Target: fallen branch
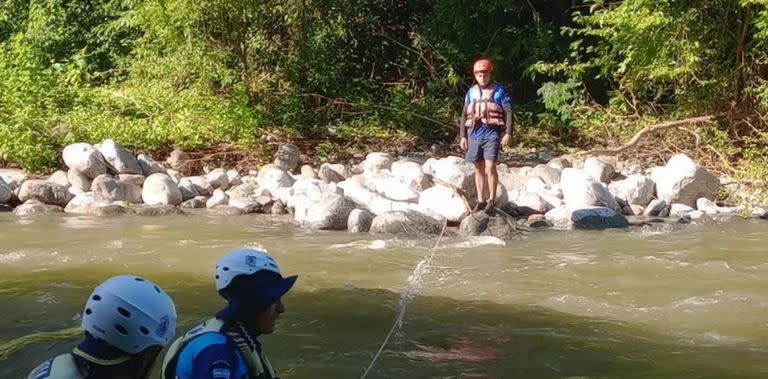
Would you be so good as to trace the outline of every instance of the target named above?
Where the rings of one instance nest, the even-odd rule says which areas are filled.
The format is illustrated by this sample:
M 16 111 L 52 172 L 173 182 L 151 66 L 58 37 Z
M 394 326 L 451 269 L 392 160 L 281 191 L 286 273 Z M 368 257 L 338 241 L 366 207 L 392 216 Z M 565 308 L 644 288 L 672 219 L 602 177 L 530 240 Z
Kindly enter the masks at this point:
M 708 122 L 714 120 L 720 116 L 708 115 L 698 117 L 666 122 L 650 125 L 641 130 L 627 143 L 615 149 L 594 149 L 583 153 L 587 155 L 598 155 L 613 156 L 618 155 L 636 146 L 643 137 L 648 133 L 660 130 L 685 126 L 691 124 Z

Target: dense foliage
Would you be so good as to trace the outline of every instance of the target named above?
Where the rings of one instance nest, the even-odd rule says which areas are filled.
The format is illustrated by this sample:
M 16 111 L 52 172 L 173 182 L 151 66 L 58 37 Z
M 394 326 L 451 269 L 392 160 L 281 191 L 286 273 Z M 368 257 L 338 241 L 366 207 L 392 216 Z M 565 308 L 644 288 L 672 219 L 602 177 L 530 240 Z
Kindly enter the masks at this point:
M 327 150 L 345 143 L 407 138 L 425 143 L 453 140 L 462 95 L 470 83 L 469 63 L 483 53 L 496 61 L 496 79 L 513 90 L 520 142 L 526 146 L 549 143 L 619 142 L 644 125 L 659 120 L 706 114 L 718 114 L 719 122 L 698 133 L 733 161 L 744 159 L 756 162 L 765 159 L 768 96 L 768 0 L 673 1 L 669 0 L 582 1 L 474 0 L 264 0 L 98 0 L 83 2 L 55 0 L 3 0 L 0 4 L 0 159 L 40 171 L 57 166 L 61 146 L 76 141 L 98 141 L 109 136 L 137 150 L 150 151 L 171 147 L 200 148 L 224 144 L 244 149 L 265 150 L 264 135 L 309 139 Z

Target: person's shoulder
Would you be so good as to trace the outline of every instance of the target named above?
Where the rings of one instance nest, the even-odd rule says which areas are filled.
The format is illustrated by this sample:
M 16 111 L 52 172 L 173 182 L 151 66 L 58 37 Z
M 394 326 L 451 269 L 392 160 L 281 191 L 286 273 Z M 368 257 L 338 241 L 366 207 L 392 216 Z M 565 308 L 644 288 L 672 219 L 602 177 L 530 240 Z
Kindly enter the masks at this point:
M 204 349 L 209 346 L 214 345 L 224 345 L 228 344 L 227 337 L 224 333 L 212 331 L 206 332 L 196 336 L 189 340 L 182 349 L 182 352 L 188 354 L 193 354 Z
M 63 374 L 69 376 L 74 373 L 68 371 L 74 370 L 74 362 L 71 354 L 63 354 L 49 359 L 43 362 L 33 369 L 27 377 L 27 379 L 46 379 L 52 376 L 55 365 L 58 372 L 56 376 Z M 62 368 L 62 363 L 63 365 L 66 372 L 60 372 Z
M 505 85 L 502 84 L 497 82 L 495 82 L 493 83 L 496 91 L 502 93 L 508 93 L 508 91 Z

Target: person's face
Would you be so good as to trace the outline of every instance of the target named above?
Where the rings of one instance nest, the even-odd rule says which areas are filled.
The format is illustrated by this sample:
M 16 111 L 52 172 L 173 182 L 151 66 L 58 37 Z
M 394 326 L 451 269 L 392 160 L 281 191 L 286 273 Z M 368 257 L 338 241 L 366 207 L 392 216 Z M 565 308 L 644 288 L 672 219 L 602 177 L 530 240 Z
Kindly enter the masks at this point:
M 486 86 L 490 83 L 491 77 L 491 73 L 488 71 L 478 71 L 474 73 L 474 75 L 475 79 L 480 86 Z
M 285 309 L 281 299 L 279 299 L 264 311 L 259 313 L 251 320 L 252 326 L 251 330 L 255 329 L 260 334 L 270 334 L 274 332 L 280 314 L 285 312 Z

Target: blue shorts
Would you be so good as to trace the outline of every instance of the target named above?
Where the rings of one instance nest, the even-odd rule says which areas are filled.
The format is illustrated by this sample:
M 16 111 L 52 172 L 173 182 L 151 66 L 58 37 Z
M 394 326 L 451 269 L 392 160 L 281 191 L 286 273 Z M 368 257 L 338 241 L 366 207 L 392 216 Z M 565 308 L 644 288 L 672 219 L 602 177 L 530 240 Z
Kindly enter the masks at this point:
M 500 144 L 498 139 L 475 139 L 470 137 L 468 140 L 468 148 L 465 156 L 465 160 L 470 163 L 474 163 L 484 161 L 497 161 L 498 159 Z

